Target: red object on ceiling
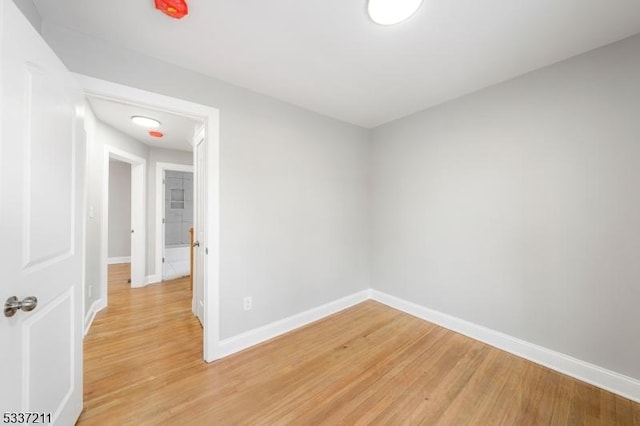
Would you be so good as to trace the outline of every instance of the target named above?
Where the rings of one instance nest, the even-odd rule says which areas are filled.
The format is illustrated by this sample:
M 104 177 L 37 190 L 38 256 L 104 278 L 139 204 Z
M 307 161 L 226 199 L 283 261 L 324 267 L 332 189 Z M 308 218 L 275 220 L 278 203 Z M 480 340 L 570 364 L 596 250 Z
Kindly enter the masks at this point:
M 157 138 L 161 138 L 165 135 L 161 132 L 157 131 L 149 131 L 149 135 L 152 137 Z
M 155 0 L 155 7 L 164 13 L 169 16 L 176 19 L 180 19 L 188 14 L 188 6 L 186 0 Z

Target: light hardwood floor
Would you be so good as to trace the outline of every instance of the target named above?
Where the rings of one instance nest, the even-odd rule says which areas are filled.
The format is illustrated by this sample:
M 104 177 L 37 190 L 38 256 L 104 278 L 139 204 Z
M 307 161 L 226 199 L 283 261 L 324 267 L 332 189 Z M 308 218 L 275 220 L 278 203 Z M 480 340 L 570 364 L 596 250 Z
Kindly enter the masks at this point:
M 427 425 L 640 425 L 640 405 L 470 339 L 374 302 L 367 302 L 209 366 L 202 361 L 201 327 L 190 311 L 190 292 L 188 278 L 132 291 L 126 283 L 129 273 L 126 265 L 110 266 L 109 308 L 98 315 L 85 341 L 85 409 L 78 423 L 89 425 L 157 424 L 180 425 L 280 425 L 422 424 Z

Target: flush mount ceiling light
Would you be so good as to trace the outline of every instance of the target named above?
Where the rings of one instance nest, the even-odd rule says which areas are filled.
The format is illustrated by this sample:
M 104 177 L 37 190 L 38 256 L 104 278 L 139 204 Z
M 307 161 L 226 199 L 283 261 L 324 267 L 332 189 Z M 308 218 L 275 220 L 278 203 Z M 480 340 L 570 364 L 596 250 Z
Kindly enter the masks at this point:
M 424 0 L 368 0 L 368 11 L 369 15 L 374 22 L 383 25 L 393 25 L 406 20 L 412 16 L 419 8 Z
M 157 120 L 148 117 L 138 116 L 132 116 L 131 119 L 132 122 L 137 125 L 148 128 L 155 128 L 159 127 L 161 123 Z

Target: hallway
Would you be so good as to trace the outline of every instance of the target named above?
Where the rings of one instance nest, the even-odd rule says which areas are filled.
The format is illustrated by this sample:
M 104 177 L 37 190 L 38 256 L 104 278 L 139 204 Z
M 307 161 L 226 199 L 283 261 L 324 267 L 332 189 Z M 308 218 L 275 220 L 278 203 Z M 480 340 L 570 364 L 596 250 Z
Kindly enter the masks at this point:
M 167 405 L 178 409 L 186 384 L 181 383 L 186 370 L 204 370 L 206 366 L 202 359 L 202 329 L 198 321 L 191 313 L 191 297 L 189 277 L 139 289 L 131 289 L 127 281 L 130 275 L 130 264 L 109 265 L 109 307 L 98 314 L 84 342 L 84 409 L 78 424 L 152 424 L 171 414 L 166 409 Z

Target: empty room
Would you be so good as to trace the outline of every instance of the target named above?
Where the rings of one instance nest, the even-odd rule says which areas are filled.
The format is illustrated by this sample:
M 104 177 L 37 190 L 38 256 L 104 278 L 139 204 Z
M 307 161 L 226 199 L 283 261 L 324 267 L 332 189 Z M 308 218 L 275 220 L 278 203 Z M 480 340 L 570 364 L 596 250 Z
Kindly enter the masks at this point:
M 4 424 L 107 425 L 207 424 L 218 425 L 640 425 L 640 3 L 634 0 L 495 1 L 491 0 L 362 0 L 309 2 L 285 0 L 142 0 L 138 1 L 0 0 L 0 239 L 2 320 L 0 415 Z

